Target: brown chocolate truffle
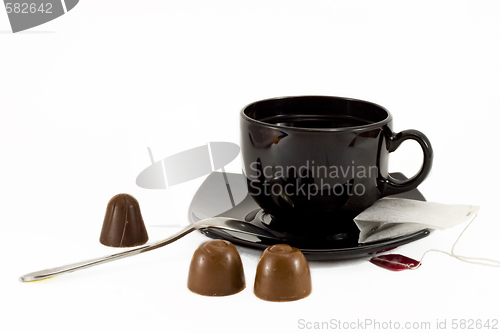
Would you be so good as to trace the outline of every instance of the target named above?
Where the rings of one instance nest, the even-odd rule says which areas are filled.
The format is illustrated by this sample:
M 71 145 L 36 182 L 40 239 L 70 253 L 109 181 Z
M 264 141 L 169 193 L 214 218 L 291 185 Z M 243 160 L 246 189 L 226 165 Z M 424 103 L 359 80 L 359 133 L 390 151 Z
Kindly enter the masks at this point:
M 256 296 L 264 300 L 281 302 L 286 301 L 294 301 L 306 297 L 310 294 L 312 289 L 309 265 L 302 252 L 298 249 L 285 244 L 279 244 L 268 247 L 262 254 L 257 267 L 254 288 L 254 292 Z
M 104 245 L 114 247 L 131 247 L 141 245 L 148 241 L 148 236 L 141 213 L 138 201 L 132 196 L 128 194 L 119 194 L 110 199 L 106 211 L 100 238 L 100 242 Z
M 233 244 L 224 240 L 215 240 L 201 244 L 194 253 L 191 261 L 188 278 L 188 288 L 195 293 L 208 296 L 222 296 L 231 295 L 239 292 L 245 288 L 245 279 L 242 262 L 237 250 Z

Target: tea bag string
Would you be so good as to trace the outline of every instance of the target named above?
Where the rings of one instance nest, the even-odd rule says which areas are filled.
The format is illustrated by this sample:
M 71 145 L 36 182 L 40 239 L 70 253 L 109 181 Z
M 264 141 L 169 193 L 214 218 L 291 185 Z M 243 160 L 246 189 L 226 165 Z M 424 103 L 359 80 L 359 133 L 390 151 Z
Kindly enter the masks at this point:
M 418 265 L 410 268 L 411 269 L 416 269 L 421 266 L 423 259 L 427 253 L 432 252 L 437 252 L 442 253 L 457 259 L 471 264 L 475 264 L 493 267 L 500 267 L 500 261 L 487 258 L 473 257 L 469 257 L 455 254 L 455 248 L 460 239 L 465 232 L 475 219 L 477 217 L 477 213 L 473 218 L 463 230 L 454 243 L 451 250 L 451 253 L 444 251 L 436 249 L 431 249 L 426 251 L 422 256 Z

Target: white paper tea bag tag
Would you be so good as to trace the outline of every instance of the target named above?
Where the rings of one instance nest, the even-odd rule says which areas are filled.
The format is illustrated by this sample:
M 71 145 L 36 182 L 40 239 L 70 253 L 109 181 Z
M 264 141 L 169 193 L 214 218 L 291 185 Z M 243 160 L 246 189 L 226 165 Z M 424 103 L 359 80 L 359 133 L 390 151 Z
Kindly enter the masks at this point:
M 479 210 L 479 206 L 463 205 L 453 205 L 428 202 L 399 198 L 386 197 L 379 200 L 353 219 L 360 230 L 358 243 L 367 243 L 407 235 L 425 229 L 445 229 L 466 222 L 471 222 L 475 217 Z

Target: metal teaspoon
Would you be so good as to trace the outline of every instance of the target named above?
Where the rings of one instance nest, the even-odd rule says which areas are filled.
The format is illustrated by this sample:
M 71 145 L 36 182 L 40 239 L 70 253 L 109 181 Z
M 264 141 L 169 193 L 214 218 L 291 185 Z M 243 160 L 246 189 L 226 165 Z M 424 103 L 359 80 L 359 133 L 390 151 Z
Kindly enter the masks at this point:
M 62 266 L 38 271 L 26 274 L 18 278 L 22 282 L 31 282 L 46 279 L 57 276 L 64 273 L 68 273 L 121 259 L 160 248 L 173 242 L 185 236 L 195 230 L 202 230 L 210 228 L 214 228 L 227 231 L 233 231 L 260 237 L 274 238 L 273 234 L 257 226 L 238 219 L 223 217 L 214 217 L 201 220 L 186 227 L 175 234 L 163 240 L 119 253 Z

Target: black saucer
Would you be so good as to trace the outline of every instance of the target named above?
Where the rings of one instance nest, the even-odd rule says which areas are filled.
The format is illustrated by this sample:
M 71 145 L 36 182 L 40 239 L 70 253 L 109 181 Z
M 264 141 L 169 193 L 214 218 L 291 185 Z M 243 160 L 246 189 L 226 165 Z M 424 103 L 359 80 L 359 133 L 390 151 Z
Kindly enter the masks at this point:
M 189 219 L 193 223 L 202 219 L 217 216 L 232 217 L 244 221 L 237 224 L 238 229 L 245 230 L 250 226 L 262 229 L 266 237 L 235 232 L 229 232 L 213 229 L 207 229 L 202 232 L 211 238 L 228 240 L 235 244 L 260 249 L 264 249 L 272 244 L 285 243 L 300 249 L 309 260 L 330 260 L 355 258 L 367 256 L 423 238 L 429 235 L 430 231 L 426 229 L 404 236 L 366 244 L 358 244 L 359 230 L 351 218 L 336 222 L 335 229 L 327 229 L 313 235 L 303 234 L 299 236 L 290 234 L 279 229 L 268 214 L 261 209 L 247 192 L 246 181 L 242 174 L 212 172 L 197 191 L 189 208 Z M 417 189 L 395 196 L 411 199 L 425 201 L 423 196 Z M 402 173 L 393 173 L 392 177 L 402 180 L 407 179 Z

